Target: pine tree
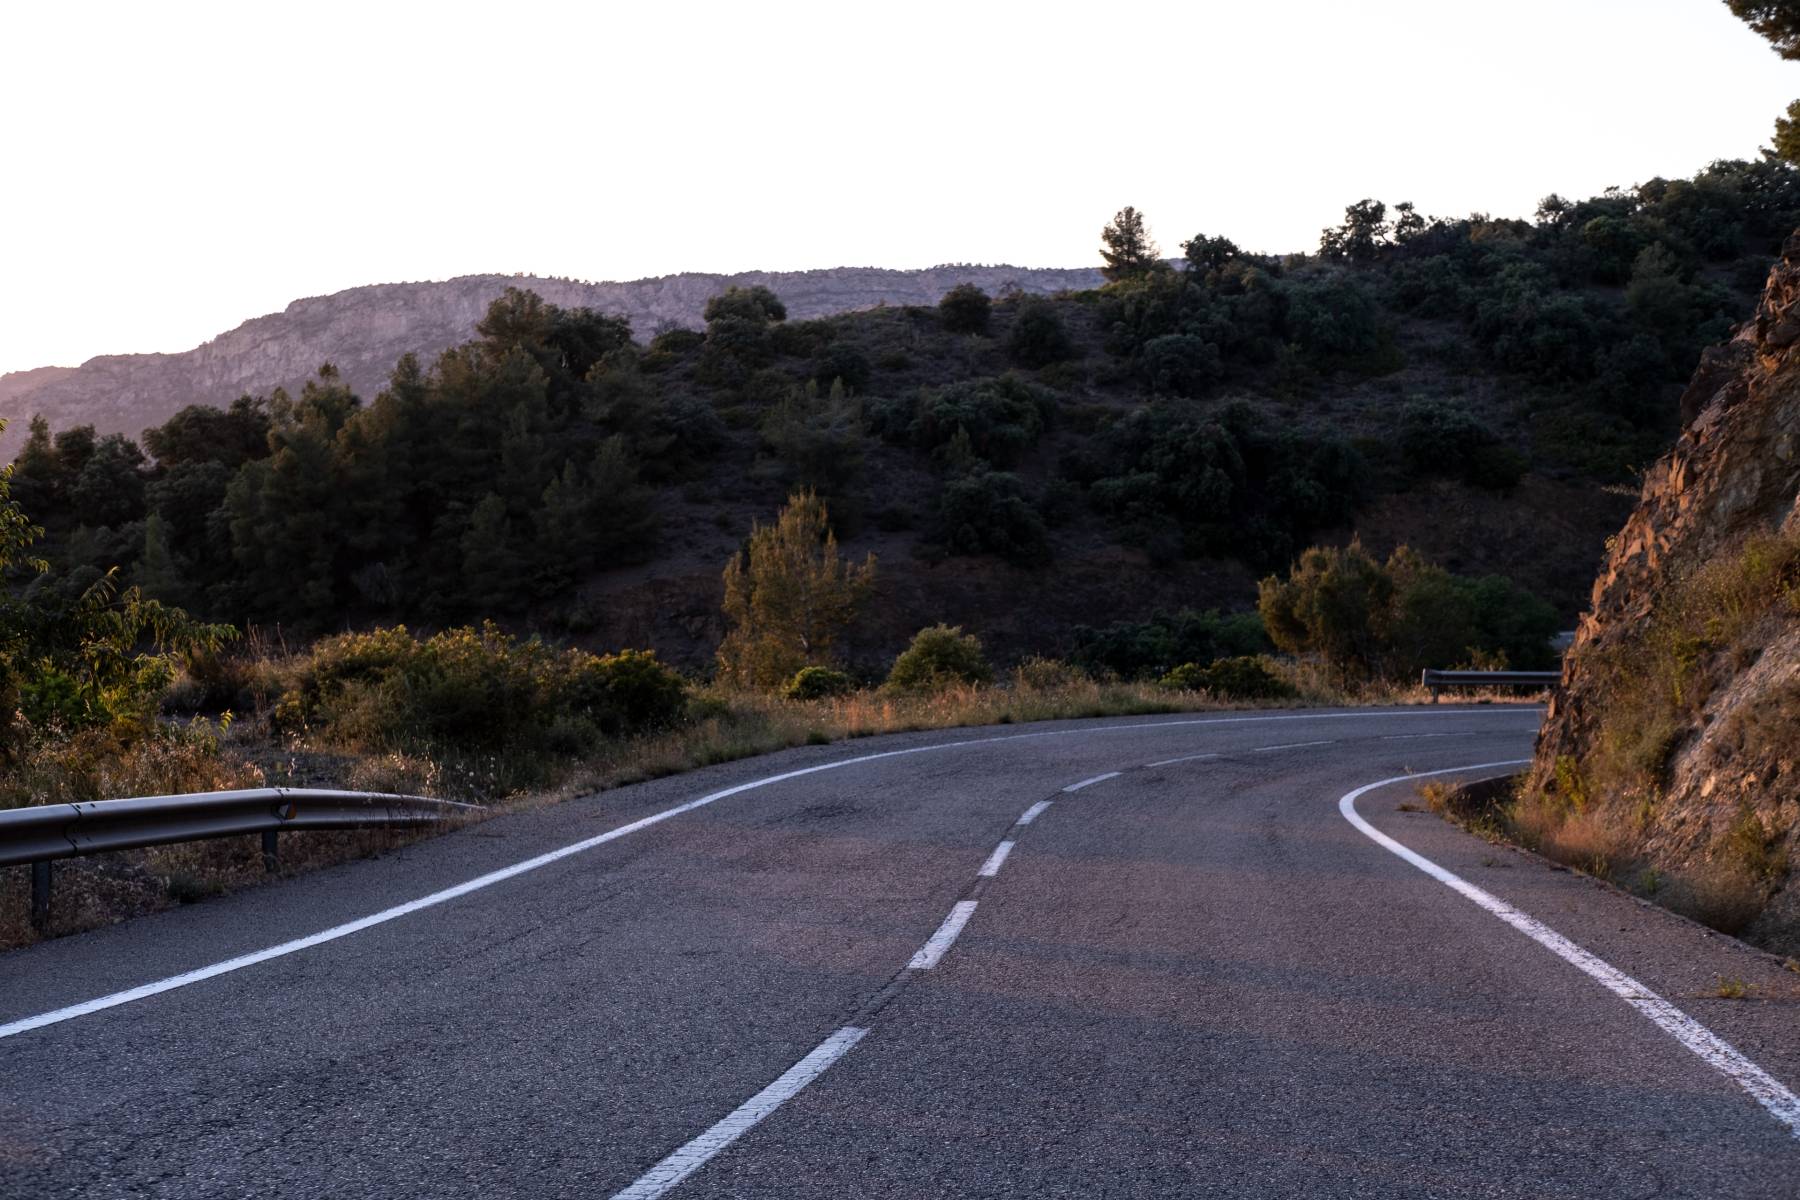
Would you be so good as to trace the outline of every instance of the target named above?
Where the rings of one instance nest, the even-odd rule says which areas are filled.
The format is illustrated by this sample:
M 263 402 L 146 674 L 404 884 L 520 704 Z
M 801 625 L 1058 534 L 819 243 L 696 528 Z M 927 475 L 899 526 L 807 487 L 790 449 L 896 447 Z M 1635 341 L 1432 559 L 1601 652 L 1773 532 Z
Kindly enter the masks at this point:
M 872 554 L 860 565 L 851 565 L 840 555 L 824 503 L 812 491 L 795 492 L 772 526 L 754 524 L 748 549 L 729 560 L 724 573 L 724 612 L 732 627 L 717 650 L 721 678 L 738 686 L 765 689 L 781 686 L 804 666 L 831 664 L 835 644 L 873 585 L 876 562 Z
M 1146 275 L 1161 264 L 1160 252 L 1148 233 L 1143 214 L 1130 205 L 1118 211 L 1110 223 L 1103 228 L 1101 255 L 1106 264 L 1101 272 L 1110 282 Z
M 144 595 L 166 604 L 179 605 L 186 602 L 185 573 L 169 545 L 166 523 L 159 513 L 152 512 L 145 522 L 144 545 L 142 555 L 134 569 L 135 582 Z
M 461 541 L 463 556 L 463 598 L 469 607 L 488 615 L 504 610 L 516 601 L 521 591 L 523 558 L 516 547 L 508 523 L 506 502 L 490 491 L 473 510 L 468 529 Z

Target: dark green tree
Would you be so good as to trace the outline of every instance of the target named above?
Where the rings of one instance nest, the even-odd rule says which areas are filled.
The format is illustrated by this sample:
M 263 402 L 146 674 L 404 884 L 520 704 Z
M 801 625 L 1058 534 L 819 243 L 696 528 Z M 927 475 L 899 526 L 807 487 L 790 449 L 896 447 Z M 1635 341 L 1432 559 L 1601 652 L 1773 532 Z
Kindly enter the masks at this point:
M 1149 273 L 1161 265 L 1160 252 L 1148 232 L 1143 214 L 1130 205 L 1117 212 L 1101 233 L 1101 255 L 1105 264 L 1101 273 L 1110 281 L 1129 279 Z
M 1007 348 L 1010 359 L 1019 365 L 1033 368 L 1045 366 L 1074 356 L 1077 350 L 1053 302 L 1043 297 L 1025 296 L 1017 302 L 1016 314 L 1007 340 Z
M 1183 252 L 1190 270 L 1203 275 L 1216 271 L 1238 256 L 1241 252 L 1234 242 L 1224 237 L 1211 237 L 1201 233 L 1182 243 Z
M 1388 241 L 1393 227 L 1386 221 L 1386 204 L 1372 199 L 1364 199 L 1346 208 L 1344 222 L 1336 228 L 1327 228 L 1321 232 L 1320 255 L 1329 260 L 1364 264 L 1372 261 Z
M 988 294 L 972 283 L 961 283 L 950 289 L 941 299 L 938 306 L 940 320 L 945 330 L 954 333 L 985 333 L 988 327 L 992 304 Z
M 1753 30 L 1770 41 L 1782 58 L 1790 60 L 1800 60 L 1800 0 L 1724 0 L 1733 14 L 1750 25 Z

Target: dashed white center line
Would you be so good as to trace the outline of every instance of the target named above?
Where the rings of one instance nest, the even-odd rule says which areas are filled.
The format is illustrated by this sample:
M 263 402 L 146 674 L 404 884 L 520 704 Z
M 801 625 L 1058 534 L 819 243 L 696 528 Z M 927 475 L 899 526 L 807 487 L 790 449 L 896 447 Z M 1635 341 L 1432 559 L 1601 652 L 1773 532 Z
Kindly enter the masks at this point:
M 1050 800 L 1042 800 L 1031 805 L 1018 820 L 1016 824 L 1020 826 L 1029 825 L 1054 802 Z
M 1253 748 L 1250 752 L 1267 752 L 1280 750 L 1333 744 L 1334 739 L 1283 744 Z
M 1065 793 L 1073 793 L 1098 783 L 1118 777 L 1122 772 L 1114 771 L 1097 776 L 1083 781 L 1066 786 L 1061 790 Z
M 1381 735 L 1380 740 L 1409 740 L 1453 736 L 1459 735 L 1441 733 L 1426 733 L 1422 734 L 1398 735 Z
M 907 967 L 913 970 L 927 970 L 935 967 L 954 942 L 976 909 L 978 903 L 972 900 L 958 901 L 941 926 L 915 954 Z
M 612 1200 L 652 1200 L 668 1192 L 817 1078 L 855 1045 L 868 1032 L 866 1028 L 842 1027 L 777 1079 L 709 1129 L 667 1156 L 628 1187 L 616 1193 Z
M 1218 753 L 1203 753 L 1162 760 L 1146 764 L 1146 768 L 1151 768 L 1180 763 L 1210 759 L 1221 757 Z
M 979 877 L 995 877 L 1016 844 L 1011 840 L 1002 840 L 977 873 Z

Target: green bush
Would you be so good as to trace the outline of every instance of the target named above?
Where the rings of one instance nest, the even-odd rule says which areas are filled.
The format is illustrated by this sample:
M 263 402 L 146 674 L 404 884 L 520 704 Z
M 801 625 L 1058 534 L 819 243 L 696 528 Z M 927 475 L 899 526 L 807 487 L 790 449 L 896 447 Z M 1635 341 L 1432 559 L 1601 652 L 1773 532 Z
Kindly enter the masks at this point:
M 1139 369 L 1154 391 L 1184 396 L 1198 396 L 1224 375 L 1224 370 L 1219 347 L 1194 334 L 1168 334 L 1151 339 L 1142 346 Z
M 1129 680 L 1160 677 L 1183 664 L 1258 654 L 1272 648 L 1257 612 L 1225 614 L 1184 609 L 1172 614 L 1159 614 L 1143 621 L 1115 623 L 1100 629 L 1079 626 L 1073 631 L 1071 661 L 1092 675 L 1111 674 Z
M 275 714 L 278 726 L 293 731 L 305 728 L 327 740 L 366 750 L 442 749 L 455 752 L 580 754 L 607 737 L 629 736 L 673 725 L 685 711 L 686 685 L 648 650 L 597 656 L 576 649 L 554 649 L 537 638 L 517 640 L 490 623 L 480 629 L 457 627 L 420 642 L 404 626 L 326 638 L 292 666 Z
M 974 685 L 992 682 L 993 672 L 978 638 L 962 632 L 961 627 L 937 625 L 920 630 L 907 648 L 896 658 L 885 685 L 897 691 L 933 691 L 961 684 Z
M 951 288 L 941 299 L 938 306 L 940 322 L 946 331 L 954 333 L 985 333 L 989 325 L 992 304 L 987 294 L 973 283 L 963 283 Z
M 1299 557 L 1286 580 L 1270 575 L 1259 588 L 1259 609 L 1275 646 L 1293 654 L 1316 654 L 1345 676 L 1405 679 L 1428 667 L 1451 668 L 1469 662 L 1496 662 L 1533 670 L 1554 659 L 1548 643 L 1558 626 L 1554 609 L 1515 584 L 1499 577 L 1463 578 L 1432 565 L 1403 545 L 1381 563 L 1354 541 L 1347 547 L 1313 547 Z
M 944 457 L 952 443 L 965 441 L 970 452 L 996 467 L 1013 466 L 1049 427 L 1057 407 L 1056 393 L 1011 374 L 1002 376 L 959 382 L 920 395 L 908 432 L 916 445 Z
M 1326 361 L 1356 357 L 1372 352 L 1380 343 L 1382 332 L 1379 308 L 1366 290 L 1347 276 L 1337 275 L 1323 280 L 1291 283 L 1286 289 L 1288 330 L 1291 338 L 1311 357 Z
M 1022 481 L 1012 473 L 979 470 L 946 483 L 939 497 L 936 516 L 937 538 L 950 553 L 965 555 L 993 554 L 1019 566 L 1040 566 L 1051 558 L 1047 532 L 1038 507 L 1027 498 Z
M 809 666 L 796 673 L 784 689 L 782 694 L 789 699 L 807 701 L 839 696 L 852 692 L 856 687 L 854 679 L 843 671 L 821 666 Z
M 1007 341 L 1008 355 L 1014 363 L 1029 368 L 1041 367 L 1075 356 L 1076 348 L 1052 302 L 1040 297 L 1024 297 L 1018 301 L 1016 314 Z
M 1203 690 L 1221 698 L 1251 700 L 1292 698 L 1297 692 L 1287 681 L 1272 673 L 1259 658 L 1245 656 L 1219 659 L 1204 668 L 1195 663 L 1187 663 L 1171 671 L 1160 680 L 1161 686 L 1185 690 Z
M 1524 475 L 1528 463 L 1520 453 L 1504 444 L 1497 433 L 1462 407 L 1441 401 L 1420 399 L 1407 403 L 1400 416 L 1399 446 L 1410 470 L 1421 476 L 1440 475 L 1459 477 L 1474 485 L 1502 490 L 1515 486 Z

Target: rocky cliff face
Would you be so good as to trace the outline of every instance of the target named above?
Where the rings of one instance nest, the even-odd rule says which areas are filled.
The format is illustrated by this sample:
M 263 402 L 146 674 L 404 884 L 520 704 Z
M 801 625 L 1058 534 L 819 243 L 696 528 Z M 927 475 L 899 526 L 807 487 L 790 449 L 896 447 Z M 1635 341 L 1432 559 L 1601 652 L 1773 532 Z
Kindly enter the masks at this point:
M 1788 240 L 1754 318 L 1727 344 L 1707 352 L 1683 400 L 1684 429 L 1676 446 L 1647 475 L 1638 506 L 1613 542 L 1565 666 L 1563 691 L 1550 708 L 1520 811 L 1521 822 L 1551 853 L 1576 862 L 1591 854 L 1593 866 L 1717 925 L 1788 953 L 1800 951 L 1800 886 L 1789 885 L 1789 863 L 1800 866 L 1800 374 L 1800 237 Z
M 439 351 L 467 339 L 489 303 L 509 286 L 529 288 L 560 307 L 584 306 L 629 316 L 641 341 L 666 324 L 699 328 L 705 300 L 731 286 L 766 285 L 782 297 L 795 320 L 882 305 L 934 304 L 954 285 L 969 281 L 993 293 L 1011 285 L 1034 294 L 1095 287 L 1101 281 L 1098 270 L 947 266 L 911 271 L 850 267 L 802 272 L 749 272 L 732 275 L 684 274 L 620 283 L 592 283 L 522 276 L 468 276 L 441 282 L 382 284 L 296 301 L 282 312 L 251 320 L 189 352 L 97 357 L 77 368 L 47 368 L 0 377 L 0 416 L 13 422 L 0 444 L 0 461 L 17 452 L 31 414 L 42 413 L 55 429 L 90 422 L 100 431 L 136 435 L 191 403 L 226 404 L 240 395 L 296 387 L 329 360 L 362 396 L 373 397 L 400 355 L 411 350 L 427 361 Z

